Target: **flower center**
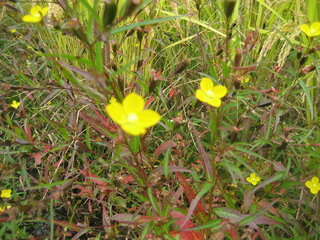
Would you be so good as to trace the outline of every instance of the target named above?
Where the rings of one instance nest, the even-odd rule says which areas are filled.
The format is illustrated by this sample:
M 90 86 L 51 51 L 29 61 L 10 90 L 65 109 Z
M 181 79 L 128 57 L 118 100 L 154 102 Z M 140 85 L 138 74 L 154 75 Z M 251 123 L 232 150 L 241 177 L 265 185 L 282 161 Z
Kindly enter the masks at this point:
M 212 90 L 209 90 L 206 92 L 209 97 L 214 97 L 215 94 L 214 93 Z
M 138 120 L 138 118 L 137 114 L 133 113 L 130 113 L 128 116 L 128 121 L 130 122 L 134 122 Z

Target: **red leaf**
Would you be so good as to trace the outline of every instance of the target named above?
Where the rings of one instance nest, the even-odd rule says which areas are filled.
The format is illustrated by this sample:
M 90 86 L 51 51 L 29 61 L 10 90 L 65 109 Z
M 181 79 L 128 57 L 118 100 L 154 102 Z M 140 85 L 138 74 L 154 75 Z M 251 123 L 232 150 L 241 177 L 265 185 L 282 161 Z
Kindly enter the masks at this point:
M 203 133 L 201 134 L 198 132 L 194 130 L 195 136 L 196 136 L 197 148 L 200 155 L 204 163 L 205 169 L 207 173 L 211 176 L 213 176 L 213 173 L 211 161 L 209 154 L 206 152 L 204 147 L 201 141 L 201 136 Z
M 91 173 L 90 173 L 89 169 L 87 169 L 81 172 L 84 176 L 85 176 L 91 181 L 97 184 L 102 186 L 106 186 L 108 183 L 104 181 L 98 180 L 99 178 L 102 179 L 102 178 L 98 176 Z
M 200 232 L 196 231 L 189 231 L 185 230 L 187 231 L 182 231 L 179 232 L 175 231 L 170 233 L 171 236 L 179 235 L 180 239 L 181 240 L 202 240 L 203 238 L 202 234 Z M 182 226 L 183 223 L 186 217 L 185 215 L 181 213 L 176 211 L 172 211 L 171 214 L 171 216 L 175 219 L 178 226 L 181 227 L 182 225 L 181 231 L 182 229 L 183 230 L 195 227 L 195 226 L 191 220 L 188 220 L 187 223 Z
M 29 125 L 27 121 L 25 121 L 24 124 L 24 128 L 27 139 L 29 142 L 33 143 L 32 132 Z
M 116 132 L 115 130 L 117 129 L 116 125 L 113 124 L 109 122 L 101 122 L 100 120 L 86 114 L 87 113 L 81 112 L 80 113 L 80 117 L 84 120 L 92 127 L 101 134 L 109 138 L 110 136 L 108 133 L 108 131 L 112 132 Z
M 173 89 L 173 85 L 169 93 L 169 98 L 172 98 L 175 94 L 176 92 L 174 88 Z
M 145 105 L 145 109 L 146 107 L 147 109 L 154 100 L 155 99 L 154 96 L 151 96 L 147 101 Z
M 230 235 L 234 240 L 235 240 L 239 239 L 238 234 L 236 230 L 236 228 L 232 227 L 229 229 Z
M 70 230 L 79 231 L 83 228 L 77 225 L 78 224 L 70 223 L 71 222 L 60 220 L 62 221 L 58 220 L 54 220 L 54 222 L 55 224 L 65 228 L 71 229 Z
M 42 155 L 42 154 L 43 153 L 40 152 L 36 153 L 30 154 L 33 158 L 34 156 L 35 162 L 37 165 L 40 164 L 41 164 L 42 160 L 41 161 Z
M 46 144 L 45 144 L 43 145 L 42 145 L 44 149 L 45 154 L 46 153 L 50 151 L 51 150 L 51 146 Z
M 176 176 L 177 176 L 180 183 L 183 188 L 185 193 L 186 193 L 189 203 L 191 204 L 192 202 L 196 197 L 196 195 L 194 191 L 187 182 L 183 175 L 181 173 L 177 172 L 176 171 Z M 198 214 L 201 214 L 206 215 L 205 211 L 201 203 L 199 201 L 196 206 L 196 210 Z
M 103 125 L 112 132 L 117 132 L 118 129 L 116 125 L 110 122 L 110 120 L 109 120 L 102 115 L 100 113 L 97 109 L 94 109 L 95 114 L 96 114 Z
M 93 210 L 92 207 L 92 203 L 90 199 L 88 202 L 88 210 L 92 215 Z
M 127 185 L 128 183 L 133 181 L 134 179 L 133 175 L 129 175 L 125 177 L 124 180 L 124 181 Z
M 193 171 L 188 169 L 188 168 L 176 166 L 168 166 L 169 173 L 170 172 L 185 172 L 194 173 Z M 151 175 L 157 174 L 162 175 L 164 174 L 164 167 L 162 166 L 155 169 L 155 170 L 151 172 Z
M 156 148 L 154 152 L 154 156 L 156 159 L 160 156 L 159 155 L 167 151 L 168 149 L 176 146 L 176 143 L 173 142 L 173 140 L 169 140 L 167 141 Z

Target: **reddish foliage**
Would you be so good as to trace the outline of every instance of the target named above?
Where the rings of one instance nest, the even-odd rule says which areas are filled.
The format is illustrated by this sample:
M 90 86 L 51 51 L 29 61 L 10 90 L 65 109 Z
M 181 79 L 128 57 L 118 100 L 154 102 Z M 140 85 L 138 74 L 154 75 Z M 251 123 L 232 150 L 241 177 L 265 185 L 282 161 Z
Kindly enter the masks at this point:
M 154 152 L 154 156 L 156 159 L 160 156 L 159 155 L 167 151 L 169 148 L 174 147 L 177 145 L 172 141 L 174 140 L 169 140 L 167 141 L 156 148 Z
M 230 227 L 229 232 L 231 237 L 236 240 L 240 238 L 239 237 L 237 231 L 235 227 Z
M 101 177 L 98 176 L 91 173 L 88 168 L 86 169 L 81 172 L 86 178 L 92 182 L 93 182 L 101 186 L 105 186 L 109 184 L 108 183 L 104 181 L 98 180 L 100 178 L 101 180 Z
M 26 121 L 25 120 L 24 128 L 27 139 L 29 142 L 33 143 L 32 131 L 31 130 L 29 123 Z
M 42 153 L 41 152 L 37 152 L 37 153 L 30 154 L 33 158 L 34 156 L 35 162 L 38 166 L 39 163 L 40 165 L 42 161 L 41 157 L 42 159 Z
M 196 197 L 196 195 L 194 191 L 191 187 L 187 182 L 185 178 L 181 173 L 177 172 L 175 173 L 178 178 L 178 179 L 186 194 L 189 202 L 191 205 L 191 203 Z M 204 215 L 206 214 L 204 209 L 201 203 L 199 201 L 196 206 L 196 210 L 198 214 L 200 213 Z
M 197 231 L 173 231 L 169 234 L 172 236 L 174 236 L 179 235 L 180 239 L 181 240 L 200 240 L 204 239 L 201 233 Z M 183 226 L 182 225 L 186 217 L 185 215 L 181 213 L 176 211 L 172 211 L 171 214 L 171 215 L 176 221 L 177 225 L 180 227 L 182 226 L 182 229 L 180 230 L 183 230 L 195 227 L 195 226 L 191 220 L 188 220 L 186 224 Z
M 154 96 L 151 96 L 147 101 L 145 105 L 145 109 L 146 107 L 147 109 L 154 100 L 155 99 Z

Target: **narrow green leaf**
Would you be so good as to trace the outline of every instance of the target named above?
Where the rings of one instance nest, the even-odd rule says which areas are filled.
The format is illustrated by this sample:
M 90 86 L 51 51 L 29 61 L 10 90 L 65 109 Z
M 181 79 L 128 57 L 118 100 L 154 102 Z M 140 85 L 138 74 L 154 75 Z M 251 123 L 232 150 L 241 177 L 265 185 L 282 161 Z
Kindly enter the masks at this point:
M 189 227 L 188 231 L 195 231 L 202 230 L 210 228 L 211 231 L 214 231 L 220 228 L 221 226 L 222 228 L 221 222 L 222 224 L 222 220 L 218 219 L 214 219 L 214 220 L 208 222 L 202 225 L 196 227 L 190 228 Z
M 51 183 L 42 183 L 36 186 L 31 187 L 28 189 L 32 189 L 32 190 L 45 188 L 46 189 L 52 189 L 54 187 L 62 185 L 70 181 L 73 181 L 71 180 L 62 180 L 64 181 L 59 181 Z
M 140 144 L 140 138 L 139 136 L 136 136 L 132 137 L 132 138 L 130 142 L 130 145 L 131 149 L 134 153 L 138 153 L 139 152 Z
M 309 111 L 307 111 L 307 117 L 310 119 L 307 119 L 312 121 L 314 118 L 314 112 L 313 103 L 311 95 L 310 90 L 305 84 L 303 81 L 300 80 L 298 81 L 304 92 L 306 97 L 307 105 L 309 107 Z
M 148 188 L 147 192 L 148 194 L 149 200 L 151 203 L 153 207 L 157 212 L 158 208 L 159 207 L 157 207 L 155 199 L 151 188 Z
M 143 26 L 156 24 L 173 20 L 179 18 L 184 17 L 182 16 L 173 16 L 171 17 L 164 18 L 158 19 L 154 19 L 141 22 L 135 23 L 130 25 L 122 26 L 124 27 L 115 28 L 111 30 L 111 34 L 121 33 L 122 32 L 133 29 L 138 27 L 142 27 Z
M 319 4 L 318 2 L 320 1 L 316 0 L 306 0 L 306 13 L 308 18 L 310 22 L 311 23 L 315 22 L 319 20 L 318 15 L 319 13 L 318 8 Z
M 103 42 L 101 41 L 97 42 L 96 41 L 95 48 L 95 53 L 96 59 L 95 57 L 96 66 L 96 70 L 100 73 L 104 72 L 103 71 L 103 58 L 102 54 Z
M 168 148 L 166 152 L 165 151 L 164 162 L 164 174 L 167 179 L 169 172 L 169 161 L 170 157 L 169 159 L 171 148 Z
M 231 151 L 228 152 L 238 161 L 253 173 L 257 174 L 253 168 L 246 163 L 243 159 L 233 152 Z

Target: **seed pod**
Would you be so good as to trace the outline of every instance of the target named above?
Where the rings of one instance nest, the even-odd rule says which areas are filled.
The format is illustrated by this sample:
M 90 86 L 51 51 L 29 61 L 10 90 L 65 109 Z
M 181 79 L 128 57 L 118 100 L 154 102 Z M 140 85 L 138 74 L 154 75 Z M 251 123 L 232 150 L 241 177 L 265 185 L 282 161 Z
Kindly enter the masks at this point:
M 117 3 L 114 2 L 114 0 L 106 0 L 105 5 L 103 16 L 103 24 L 104 28 L 106 28 L 112 24 L 117 14 Z

